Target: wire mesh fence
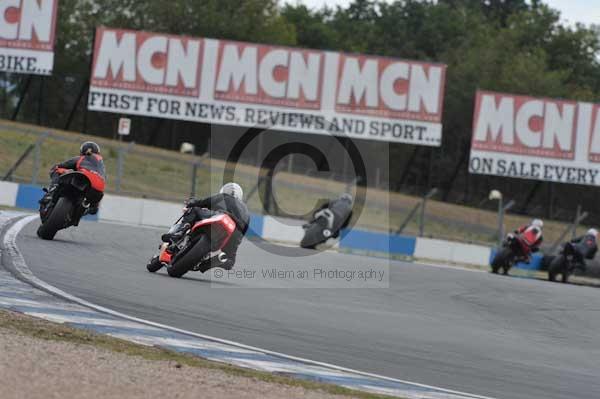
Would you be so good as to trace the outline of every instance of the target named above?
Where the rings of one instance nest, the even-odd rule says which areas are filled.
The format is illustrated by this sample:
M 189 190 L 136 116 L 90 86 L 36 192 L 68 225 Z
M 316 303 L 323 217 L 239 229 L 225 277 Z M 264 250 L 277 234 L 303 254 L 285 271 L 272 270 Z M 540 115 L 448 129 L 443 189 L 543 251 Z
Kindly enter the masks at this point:
M 210 195 L 221 184 L 226 163 L 209 155 L 195 156 L 129 143 L 125 143 L 94 137 L 102 147 L 108 177 L 107 192 L 172 201 L 181 201 L 189 197 Z M 440 201 L 437 191 L 428 199 L 424 213 L 421 204 L 424 199 L 399 193 L 391 193 L 383 187 L 368 189 L 367 201 L 357 225 L 365 228 L 399 234 L 490 244 L 498 243 L 499 234 L 497 212 L 460 206 Z M 279 164 L 274 174 L 271 196 L 265 196 L 264 185 L 260 184 L 260 169 L 254 165 L 244 164 L 236 165 L 235 178 L 247 191 L 249 208 L 255 213 L 307 215 L 319 201 L 335 198 L 348 189 L 349 183 L 341 174 L 330 174 L 326 180 L 308 170 L 303 173 L 293 172 L 293 166 L 289 159 Z M 18 182 L 45 185 L 49 180 L 49 170 L 56 163 L 77 155 L 80 143 L 89 137 L 5 122 L 0 122 L 0 176 Z M 557 222 L 547 222 L 545 230 L 547 242 L 552 243 L 563 234 L 568 224 Z M 528 221 L 528 217 L 510 214 L 504 219 L 503 230 L 508 231 Z M 265 198 L 269 198 L 269 204 L 265 204 Z

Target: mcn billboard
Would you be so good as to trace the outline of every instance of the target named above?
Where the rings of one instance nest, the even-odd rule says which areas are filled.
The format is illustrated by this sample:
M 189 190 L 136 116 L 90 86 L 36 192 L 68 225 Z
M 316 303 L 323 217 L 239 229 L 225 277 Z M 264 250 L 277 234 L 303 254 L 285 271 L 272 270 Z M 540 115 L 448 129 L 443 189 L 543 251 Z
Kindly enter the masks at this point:
M 437 146 L 441 145 L 442 113 L 446 66 L 388 58 L 199 38 L 194 38 L 134 31 L 99 28 L 96 34 L 88 108 L 92 110 L 203 122 L 321 134 L 345 134 L 349 137 Z
M 476 99 L 469 171 L 472 173 L 587 185 L 600 185 L 600 106 L 588 103 L 478 91 Z
M 0 71 L 28 74 L 48 75 L 52 74 L 54 59 L 54 47 L 58 0 L 0 0 Z

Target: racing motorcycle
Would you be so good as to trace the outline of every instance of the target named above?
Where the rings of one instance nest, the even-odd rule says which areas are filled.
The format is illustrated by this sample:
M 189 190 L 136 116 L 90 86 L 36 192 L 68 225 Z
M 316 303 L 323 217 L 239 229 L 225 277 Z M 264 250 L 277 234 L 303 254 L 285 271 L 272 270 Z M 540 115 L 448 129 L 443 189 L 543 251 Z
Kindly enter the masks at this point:
M 504 275 L 508 275 L 509 270 L 519 261 L 529 261 L 532 251 L 531 247 L 527 244 L 521 235 L 508 234 L 505 240 L 504 240 L 502 248 L 497 252 L 491 264 L 491 272 L 497 275 L 501 268 Z
M 585 269 L 585 262 L 581 254 L 573 243 L 567 242 L 563 247 L 558 256 L 553 258 L 548 268 L 548 277 L 549 281 L 556 281 L 557 275 L 561 273 L 562 281 L 563 283 L 567 283 L 570 275 L 573 274 L 576 269 Z
M 202 220 L 189 227 L 179 239 L 171 243 L 162 243 L 159 247 L 160 251 L 159 255 L 153 257 L 147 265 L 147 270 L 153 274 L 165 266 L 170 277 L 180 278 L 190 271 L 204 272 L 213 267 L 221 265 L 227 262 L 227 254 L 222 251 L 236 229 L 236 222 L 227 214 L 220 213 L 211 217 Z M 181 229 L 180 218 L 168 232 L 172 233 Z
M 334 226 L 335 214 L 329 209 L 324 209 L 315 213 L 313 220 L 303 226 L 304 231 L 304 235 L 301 241 L 300 246 L 307 249 L 315 249 L 317 245 L 325 242 L 331 237 L 336 238 L 339 234 L 337 231 L 334 235 Z
M 82 217 L 88 213 L 91 204 L 100 202 L 103 196 L 103 193 L 92 188 L 92 184 L 89 178 L 82 172 L 69 170 L 65 170 L 58 180 L 58 184 L 50 191 L 44 189 L 46 196 L 40 203 L 39 213 L 42 222 L 37 231 L 37 235 L 44 240 L 52 240 L 59 230 L 65 229 L 72 226 L 78 226 Z

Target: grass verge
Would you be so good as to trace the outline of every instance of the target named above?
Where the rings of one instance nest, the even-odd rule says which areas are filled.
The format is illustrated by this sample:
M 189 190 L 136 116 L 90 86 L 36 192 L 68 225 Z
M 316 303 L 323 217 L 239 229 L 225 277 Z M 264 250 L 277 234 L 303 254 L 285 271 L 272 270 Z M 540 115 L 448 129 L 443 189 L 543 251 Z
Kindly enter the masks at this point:
M 199 158 L 153 147 L 135 145 L 132 151 L 125 155 L 124 174 L 120 182 L 121 193 L 125 195 L 181 201 L 190 195 L 191 163 Z M 491 244 L 496 243 L 497 219 L 496 212 L 430 200 L 427 206 L 425 222 L 425 236 L 474 243 Z M 116 192 L 117 159 L 120 147 L 126 148 L 127 144 L 107 139 L 52 129 L 40 149 L 39 169 L 37 173 L 33 154 L 27 158 L 14 174 L 15 181 L 30 182 L 34 179 L 41 184 L 46 184 L 48 180 L 47 172 L 52 165 L 76 154 L 82 141 L 93 139 L 102 146 L 108 175 L 108 192 Z M 344 183 L 281 171 L 276 174 L 274 188 L 277 199 L 286 212 L 299 215 L 309 212 L 320 198 L 334 198 L 346 189 Z M 416 197 L 384 190 L 368 189 L 367 202 L 362 215 L 356 223 L 357 227 L 381 231 L 394 230 L 402 224 L 409 212 L 421 199 Z M 0 175 L 4 174 L 27 148 L 38 140 L 40 134 L 50 129 L 5 121 L 0 121 Z M 203 159 L 197 171 L 197 195 L 201 196 L 215 191 L 215 187 L 220 187 L 220 179 L 225 163 L 220 159 Z M 256 184 L 259 169 L 255 166 L 242 164 L 236 168 L 235 179 L 249 192 Z M 545 225 L 545 242 L 554 242 L 568 226 L 563 223 L 547 221 Z M 530 218 L 514 215 L 505 215 L 505 231 L 509 231 L 528 222 Z M 417 235 L 419 231 L 419 211 L 405 228 L 404 234 Z M 262 204 L 258 195 L 254 195 L 247 203 L 253 212 L 263 213 Z
M 204 359 L 194 356 L 180 353 L 156 347 L 150 347 L 137 344 L 105 335 L 98 334 L 81 329 L 76 329 L 65 325 L 53 323 L 40 319 L 31 317 L 10 311 L 0 310 L 0 328 L 19 334 L 39 339 L 71 343 L 75 345 L 86 345 L 129 356 L 136 356 L 151 361 L 166 361 L 175 363 L 177 367 L 185 366 L 199 368 L 218 370 L 231 375 L 253 379 L 269 383 L 291 386 L 332 394 L 364 399 L 389 398 L 389 396 L 379 395 L 352 390 L 334 385 L 320 383 L 287 377 L 225 364 Z

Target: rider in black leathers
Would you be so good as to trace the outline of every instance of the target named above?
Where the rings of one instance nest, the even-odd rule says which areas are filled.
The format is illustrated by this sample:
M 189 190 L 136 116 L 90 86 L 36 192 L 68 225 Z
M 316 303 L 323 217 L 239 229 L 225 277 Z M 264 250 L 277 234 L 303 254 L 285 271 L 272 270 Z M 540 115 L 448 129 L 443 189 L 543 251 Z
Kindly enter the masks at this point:
M 351 220 L 353 213 L 352 211 L 353 207 L 353 197 L 349 194 L 345 193 L 338 198 L 330 201 L 324 204 L 315 211 L 313 215 L 315 219 L 318 217 L 319 212 L 325 209 L 329 209 L 334 215 L 334 224 L 332 230 L 332 237 L 337 238 L 340 231 L 348 226 Z
M 223 186 L 218 194 L 199 200 L 195 199 L 191 199 L 186 202 L 186 212 L 182 219 L 181 227 L 176 231 L 170 234 L 164 234 L 161 239 L 165 242 L 175 241 L 181 237 L 189 227 L 198 221 L 211 217 L 219 213 L 224 213 L 230 216 L 236 222 L 236 229 L 222 251 L 226 254 L 227 260 L 225 263 L 212 265 L 211 268 L 217 266 L 229 270 L 233 267 L 235 263 L 237 250 L 249 228 L 250 216 L 247 206 L 243 201 L 243 192 L 240 186 L 235 183 L 228 183 Z
M 594 258 L 598 250 L 597 240 L 598 232 L 596 229 L 591 229 L 584 235 L 579 237 L 572 240 L 571 241 L 578 253 L 581 255 L 582 259 L 586 259 L 590 260 Z M 585 267 L 585 263 L 583 261 L 582 263 L 581 267 Z

